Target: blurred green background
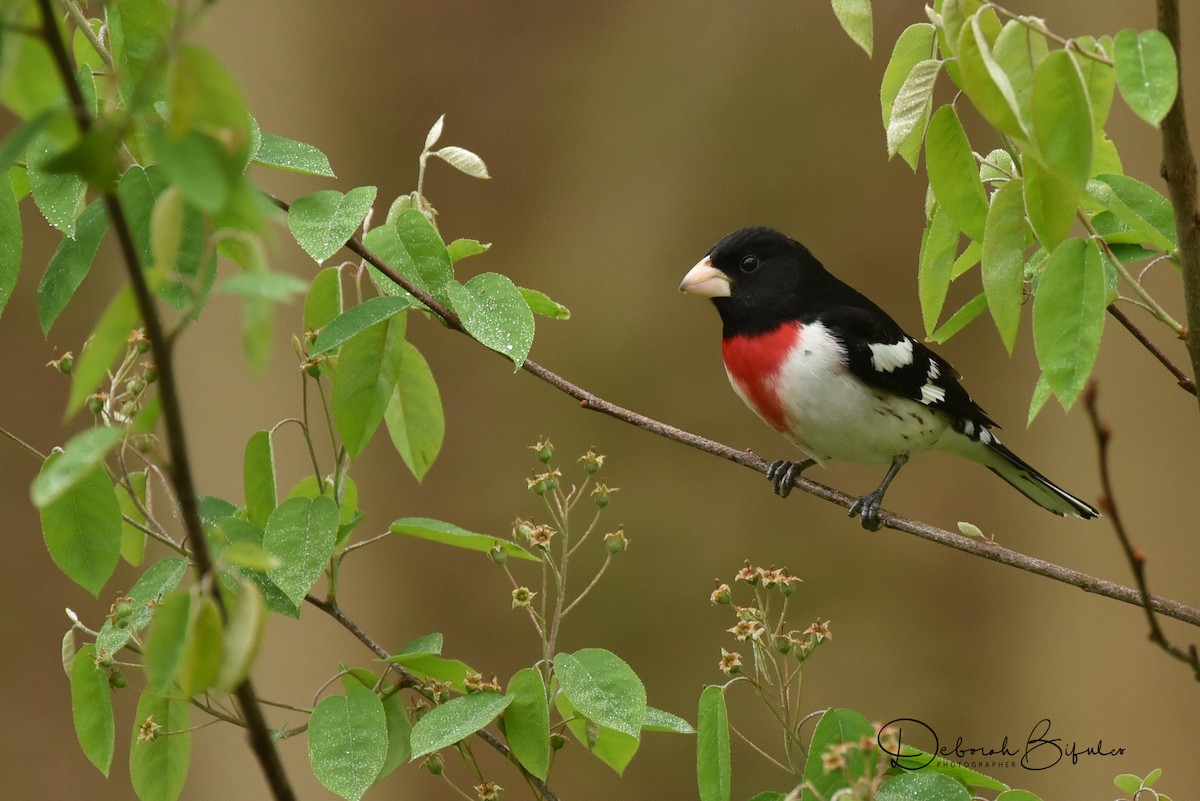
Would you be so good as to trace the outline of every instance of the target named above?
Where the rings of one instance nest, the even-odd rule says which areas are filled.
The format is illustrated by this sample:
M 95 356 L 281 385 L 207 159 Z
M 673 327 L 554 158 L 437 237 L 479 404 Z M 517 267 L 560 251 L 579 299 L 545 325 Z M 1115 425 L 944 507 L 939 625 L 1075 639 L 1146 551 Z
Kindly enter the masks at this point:
M 886 159 L 877 85 L 898 32 L 925 17 L 920 3 L 876 3 L 876 56 L 870 60 L 840 32 L 827 2 L 304 2 L 245 0 L 216 5 L 198 36 L 231 66 L 264 130 L 312 142 L 329 154 L 336 182 L 262 173 L 263 185 L 289 199 L 319 188 L 378 185 L 382 215 L 390 198 L 413 188 L 423 135 L 440 113 L 448 116 L 442 143 L 466 146 L 485 157 L 494 179 L 480 183 L 433 162 L 426 184 L 446 239 L 467 235 L 495 245 L 460 269 L 502 272 L 567 304 L 574 314 L 568 323 L 541 321 L 532 357 L 601 396 L 660 419 L 776 459 L 794 453 L 732 395 L 719 359 L 719 320 L 708 303 L 675 292 L 680 277 L 718 237 L 743 224 L 772 224 L 801 239 L 840 276 L 868 293 L 914 333 L 921 332 L 915 282 L 925 177 Z M 645 678 L 651 704 L 693 720 L 700 687 L 718 681 L 719 647 L 732 647 L 730 611 L 708 605 L 714 577 L 729 580 L 743 561 L 786 567 L 805 580 L 792 602 L 794 626 L 830 618 L 835 639 L 808 663 L 804 707 L 850 706 L 877 721 L 914 717 L 970 747 L 1021 746 L 1039 719 L 1052 720 L 1051 736 L 1125 754 L 1067 760 L 1048 770 L 995 769 L 1000 779 L 1051 798 L 1112 798 L 1114 774 L 1165 768 L 1159 788 L 1183 800 L 1200 781 L 1195 735 L 1200 689 L 1187 670 L 1147 642 L 1142 611 L 888 530 L 867 534 L 840 509 L 798 493 L 781 502 L 760 476 L 590 412 L 462 337 L 417 318 L 408 329 L 436 373 L 448 414 L 444 453 L 420 486 L 381 436 L 356 466 L 369 535 L 404 515 L 441 517 L 473 530 L 505 535 L 514 517 L 539 512 L 523 481 L 535 464 L 527 446 L 548 434 L 567 463 L 592 445 L 609 456 L 604 474 L 620 491 L 605 518 L 605 531 L 623 523 L 633 545 L 563 629 L 563 650 L 596 645 L 616 650 Z M 0 703 L 8 722 L 0 735 L 0 775 L 9 798 L 132 798 L 125 762 L 136 691 L 118 693 L 118 750 L 111 779 L 103 781 L 77 749 L 58 651 L 68 606 L 97 626 L 108 607 L 61 577 L 46 554 L 26 489 L 39 465 L 11 444 L 0 444 L 9 569 L 0 585 Z M 1111 422 L 1118 498 L 1157 593 L 1195 604 L 1200 550 L 1190 495 L 1200 474 L 1197 407 L 1121 328 L 1109 323 L 1096 371 L 1103 413 Z M 445 631 L 447 652 L 502 680 L 536 658 L 536 638 L 510 605 L 508 581 L 487 560 L 397 537 L 346 561 L 343 606 L 374 637 L 393 650 L 423 632 Z M 202 492 L 241 501 L 241 450 L 249 434 L 300 412 L 300 383 L 289 335 L 299 330 L 299 305 L 282 310 L 273 366 L 253 381 L 240 351 L 238 301 L 220 295 L 179 346 L 188 430 Z M 1028 503 L 982 469 L 936 454 L 915 459 L 890 490 L 886 508 L 948 528 L 968 519 L 1010 547 L 1127 584 L 1131 580 L 1109 523 L 1057 519 Z M 28 202 L 26 273 L 0 326 L 6 364 L 0 423 L 45 451 L 61 442 L 66 382 L 43 364 L 81 343 L 121 275 L 111 243 L 47 343 L 31 311 L 36 280 L 55 243 Z M 1005 442 L 1055 480 L 1090 501 L 1099 493 L 1095 449 L 1082 409 L 1067 416 L 1052 402 L 1029 430 L 1022 427 L 1037 370 L 1027 323 L 1011 361 L 984 319 L 941 348 L 991 415 L 1007 424 Z M 564 799 L 694 797 L 694 739 L 650 734 L 622 780 L 573 743 L 560 755 L 552 783 Z M 342 662 L 369 666 L 371 656 L 331 620 L 305 608 L 301 622 L 273 619 L 255 679 L 262 695 L 303 705 Z M 264 797 L 264 785 L 240 733 L 217 725 L 197 732 L 185 799 Z M 1020 3 L 1066 36 L 1154 26 L 1152 2 Z M 1110 126 L 1129 174 L 1158 186 L 1159 136 L 1117 101 Z M 449 789 L 422 771 L 404 768 L 367 795 L 377 799 L 452 798 Z M 735 744 L 734 796 L 790 786 L 772 766 Z M 301 798 L 331 797 L 310 776 L 303 737 L 280 744 Z M 769 744 L 779 739 L 750 693 L 732 693 L 733 720 Z M 874 487 L 880 471 L 841 464 L 810 475 L 852 493 Z M 1200 22 L 1185 8 L 1185 92 L 1197 111 Z M 306 460 L 292 427 L 275 439 L 283 486 L 304 475 Z M 271 258 L 278 268 L 309 277 L 315 267 L 281 229 Z M 1178 315 L 1177 276 L 1161 266 L 1146 281 Z M 1130 311 L 1182 365 L 1185 353 L 1144 315 Z M 491 773 L 514 797 L 526 795 L 512 769 Z M 109 588 L 128 588 L 138 573 L 125 565 Z M 1186 644 L 1196 631 L 1167 621 L 1168 633 Z M 273 724 L 301 723 L 300 715 L 271 713 Z M 972 276 L 950 302 L 978 291 Z

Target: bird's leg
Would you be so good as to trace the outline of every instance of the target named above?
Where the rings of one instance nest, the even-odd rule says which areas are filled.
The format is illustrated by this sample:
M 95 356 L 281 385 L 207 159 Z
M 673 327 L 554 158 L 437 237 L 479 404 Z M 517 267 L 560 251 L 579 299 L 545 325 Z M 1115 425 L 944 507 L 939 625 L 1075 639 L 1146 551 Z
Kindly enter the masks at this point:
M 793 481 L 806 469 L 816 463 L 814 459 L 806 459 L 800 462 L 796 462 L 785 460 L 777 460 L 770 465 L 766 473 L 767 478 L 771 481 L 773 491 L 781 497 L 786 498 L 789 494 L 793 486 Z
M 885 492 L 893 479 L 900 469 L 909 459 L 908 454 L 901 454 L 896 456 L 879 486 L 872 492 L 856 499 L 849 508 L 848 516 L 861 515 L 861 521 L 864 528 L 876 532 L 880 527 L 878 515 Z

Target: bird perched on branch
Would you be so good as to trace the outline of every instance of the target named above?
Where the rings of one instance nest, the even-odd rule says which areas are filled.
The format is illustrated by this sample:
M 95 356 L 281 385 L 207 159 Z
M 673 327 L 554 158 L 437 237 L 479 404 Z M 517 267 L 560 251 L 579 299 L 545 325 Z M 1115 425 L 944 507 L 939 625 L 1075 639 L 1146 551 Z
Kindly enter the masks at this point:
M 735 392 L 759 416 L 807 455 L 803 461 L 774 461 L 767 474 L 776 493 L 786 498 L 796 477 L 809 466 L 835 460 L 889 466 L 880 486 L 852 503 L 849 515 L 860 515 L 864 527 L 874 531 L 881 526 L 878 515 L 886 489 L 913 452 L 928 450 L 945 451 L 983 464 L 1037 504 L 1056 514 L 1092 518 L 1098 514 L 1095 508 L 1061 489 L 1002 445 L 990 428 L 998 427 L 960 385 L 957 370 L 907 333 L 880 307 L 829 273 L 802 244 L 769 227 L 748 227 L 724 236 L 684 277 L 679 290 L 711 298 L 723 322 L 722 352 L 727 373 Z

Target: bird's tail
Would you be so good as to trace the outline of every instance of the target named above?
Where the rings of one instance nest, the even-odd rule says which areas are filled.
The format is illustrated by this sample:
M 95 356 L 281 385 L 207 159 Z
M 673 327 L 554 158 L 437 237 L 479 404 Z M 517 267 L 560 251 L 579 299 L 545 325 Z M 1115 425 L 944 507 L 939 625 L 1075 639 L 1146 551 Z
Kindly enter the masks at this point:
M 1035 503 L 1053 513 L 1062 516 L 1070 515 L 1085 519 L 1097 517 L 1100 513 L 1092 506 L 1060 488 L 1002 444 L 993 433 L 981 426 L 967 432 L 957 432 L 952 441 L 942 443 L 943 449 L 981 463 Z

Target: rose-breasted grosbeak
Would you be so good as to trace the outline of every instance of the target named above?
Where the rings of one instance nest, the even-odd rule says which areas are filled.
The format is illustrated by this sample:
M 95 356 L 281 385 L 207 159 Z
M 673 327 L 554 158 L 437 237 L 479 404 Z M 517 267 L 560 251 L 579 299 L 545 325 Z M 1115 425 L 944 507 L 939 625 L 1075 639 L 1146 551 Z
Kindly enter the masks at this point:
M 859 463 L 891 465 L 878 488 L 853 502 L 849 515 L 860 514 L 864 528 L 879 528 L 878 512 L 888 485 L 913 452 L 936 448 L 983 464 L 1037 504 L 1056 514 L 1092 518 L 1099 514 L 1092 506 L 1062 490 L 1003 446 L 990 429 L 997 426 L 960 386 L 955 368 L 912 337 L 874 303 L 830 274 L 803 245 L 768 227 L 742 228 L 719 241 L 684 277 L 680 290 L 712 298 L 723 323 L 722 351 L 727 373 L 736 393 L 761 418 L 808 455 L 804 461 L 775 461 L 767 472 L 776 493 L 786 498 L 795 476 L 809 466 L 837 459 Z

